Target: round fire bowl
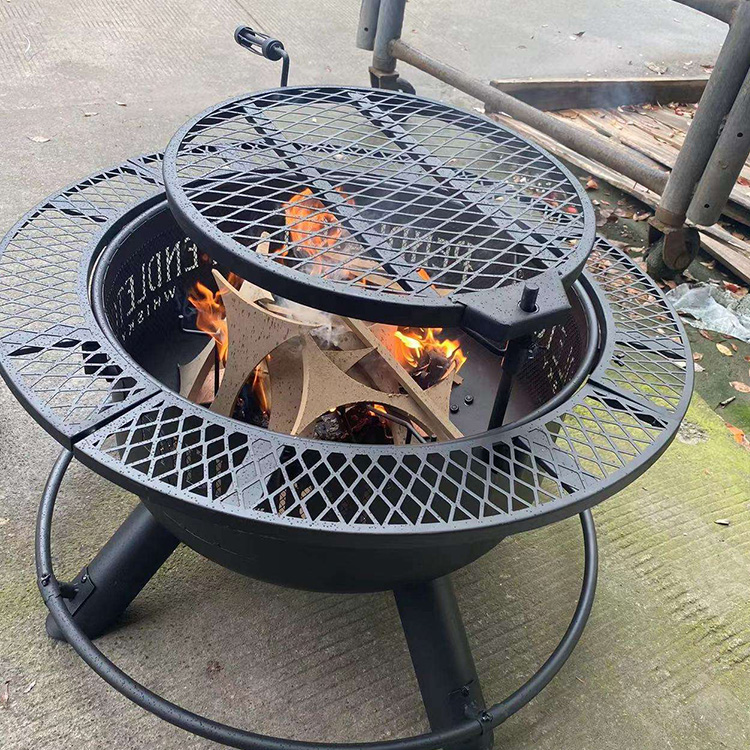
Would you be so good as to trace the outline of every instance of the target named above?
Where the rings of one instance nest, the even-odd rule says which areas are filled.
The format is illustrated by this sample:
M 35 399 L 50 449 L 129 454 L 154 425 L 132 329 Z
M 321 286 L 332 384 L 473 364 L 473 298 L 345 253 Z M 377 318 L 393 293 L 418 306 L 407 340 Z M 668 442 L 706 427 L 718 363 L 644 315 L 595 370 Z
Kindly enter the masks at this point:
M 159 156 L 138 158 L 81 182 L 47 200 L 20 220 L 0 246 L 0 297 L 5 313 L 0 324 L 0 363 L 7 383 L 36 420 L 89 467 L 142 497 L 154 516 L 183 542 L 225 566 L 262 579 L 304 588 L 356 591 L 384 589 L 441 576 L 476 559 L 508 535 L 580 513 L 631 482 L 656 460 L 672 439 L 687 407 L 692 381 L 692 362 L 683 328 L 657 288 L 623 252 L 599 239 L 579 282 L 570 289 L 573 312 L 567 322 L 539 333 L 538 354 L 519 379 L 512 423 L 460 439 L 421 445 L 355 445 L 288 436 L 218 415 L 181 397 L 174 388 L 174 369 L 186 350 L 174 344 L 179 318 L 179 290 L 201 270 L 193 261 L 201 251 L 179 228 L 165 207 Z M 156 341 L 163 349 L 162 370 L 145 362 Z

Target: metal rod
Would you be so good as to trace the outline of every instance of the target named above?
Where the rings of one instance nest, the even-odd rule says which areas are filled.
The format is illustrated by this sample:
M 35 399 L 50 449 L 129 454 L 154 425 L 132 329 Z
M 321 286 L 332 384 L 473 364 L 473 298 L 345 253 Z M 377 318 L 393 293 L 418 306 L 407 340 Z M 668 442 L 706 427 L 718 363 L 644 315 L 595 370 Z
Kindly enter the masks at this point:
M 580 598 L 568 629 L 552 654 L 539 670 L 513 694 L 487 711 L 480 722 L 469 718 L 445 730 L 389 741 L 369 743 L 326 743 L 306 742 L 263 735 L 230 726 L 189 711 L 146 688 L 123 671 L 99 650 L 71 616 L 62 598 L 61 588 L 54 571 L 51 552 L 51 529 L 58 492 L 73 455 L 71 451 L 64 449 L 60 453 L 47 481 L 39 507 L 35 539 L 35 552 L 38 587 L 44 602 L 69 644 L 89 667 L 111 686 L 135 704 L 172 724 L 196 735 L 242 750 L 430 750 L 479 737 L 489 728 L 500 724 L 540 693 L 561 668 L 579 640 L 591 610 L 595 594 L 598 562 L 596 534 L 590 509 L 580 514 L 584 540 L 584 572 Z
M 669 173 L 654 161 L 629 148 L 615 144 L 609 139 L 594 133 L 589 133 L 560 119 L 543 112 L 462 72 L 419 51 L 399 39 L 394 39 L 390 44 L 390 53 L 397 59 L 413 66 L 481 101 L 492 111 L 504 112 L 534 128 L 552 137 L 559 142 L 585 156 L 614 169 L 657 193 L 661 193 L 667 183 Z
M 356 38 L 356 46 L 360 49 L 373 51 L 378 21 L 378 17 L 381 0 L 361 0 L 360 12 Z
M 718 138 L 721 126 L 736 98 L 750 67 L 750 2 L 744 1 L 738 6 L 732 23 L 700 102 L 697 112 L 685 137 L 655 215 L 657 220 L 669 227 L 679 227 L 683 225 L 695 188 L 705 169 Z
M 102 634 L 120 617 L 127 607 L 174 551 L 179 542 L 173 535 L 157 522 L 143 504 L 139 503 L 136 507 L 94 558 L 89 565 L 83 568 L 72 584 L 77 592 L 67 605 L 79 627 L 92 639 Z M 48 616 L 46 626 L 48 635 L 57 640 L 65 639 L 62 632 L 52 617 Z
M 688 210 L 688 218 L 697 225 L 708 226 L 718 221 L 721 215 L 750 152 L 750 72 L 749 72 L 732 107 L 707 165 L 699 182 Z
M 732 21 L 734 13 L 738 5 L 745 0 L 674 0 L 678 3 L 687 6 L 711 16 L 728 24 Z
M 552 654 L 532 678 L 506 699 L 488 710 L 494 725 L 502 723 L 541 692 L 560 670 L 579 640 L 592 608 L 596 590 L 598 563 L 598 548 L 594 523 L 591 511 L 587 510 L 579 515 L 584 539 L 584 574 L 579 601 L 569 626 L 562 640 Z
M 395 590 L 394 596 L 430 726 L 434 731 L 447 728 L 470 715 L 481 717 L 486 708 L 475 666 L 458 605 L 449 577 L 444 577 L 432 581 Z M 493 746 L 492 732 L 488 731 L 470 743 L 463 743 L 459 746 L 466 750 L 485 750 Z M 455 746 L 445 746 L 449 750 Z
M 391 42 L 398 39 L 401 34 L 405 9 L 406 0 L 381 0 L 379 10 L 376 33 L 374 41 L 374 52 L 372 60 L 372 67 L 383 73 L 394 73 L 396 66 L 396 60 L 390 47 Z
M 502 369 L 489 422 L 488 429 L 494 429 L 502 426 L 506 415 L 515 378 L 527 358 L 529 349 L 532 343 L 532 337 L 527 335 L 508 341 L 502 363 Z

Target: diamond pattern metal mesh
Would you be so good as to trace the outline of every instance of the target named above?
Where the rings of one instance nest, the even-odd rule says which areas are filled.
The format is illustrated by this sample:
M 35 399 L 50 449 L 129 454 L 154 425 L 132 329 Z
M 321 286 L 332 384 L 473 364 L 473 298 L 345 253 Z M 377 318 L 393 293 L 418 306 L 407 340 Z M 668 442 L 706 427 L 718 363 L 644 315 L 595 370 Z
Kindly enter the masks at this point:
M 165 156 L 165 180 L 170 203 L 187 234 L 208 241 L 259 269 L 272 267 L 276 274 L 268 283 L 285 284 L 278 292 L 295 299 L 295 286 L 312 286 L 326 294 L 346 293 L 366 300 L 404 298 L 414 305 L 437 305 L 463 301 L 472 291 L 493 290 L 552 271 L 564 278 L 578 271 L 593 243 L 594 231 L 591 210 L 577 181 L 553 158 L 515 134 L 482 117 L 435 102 L 393 92 L 348 88 L 314 87 L 261 92 L 217 106 L 187 124 L 173 139 Z
M 162 390 L 132 367 L 129 360 L 108 345 L 88 306 L 87 275 L 93 257 L 119 218 L 160 195 L 158 157 L 146 157 L 94 176 L 48 200 L 23 218 L 4 240 L 0 260 L 0 360 L 6 380 L 33 414 L 90 465 L 113 472 L 128 486 L 270 522 L 354 532 L 398 532 L 504 524 L 508 531 L 575 511 L 602 498 L 648 466 L 671 439 L 687 407 L 692 380 L 691 360 L 682 328 L 657 289 L 628 257 L 601 239 L 586 267 L 607 300 L 608 310 L 602 321 L 608 342 L 588 382 L 556 412 L 522 426 L 459 441 L 420 446 L 353 446 L 286 437 L 220 417 Z
M 81 285 L 81 269 L 87 267 L 91 246 L 105 229 L 124 211 L 159 190 L 159 168 L 148 176 L 151 165 L 160 163 L 158 157 L 145 157 L 91 177 L 49 199 L 28 214 L 9 232 L 0 247 L 0 361 L 5 376 L 21 399 L 30 402 L 45 426 L 58 436 L 69 438 L 94 426 L 107 416 L 118 413 L 154 392 L 131 366 L 119 360 L 106 345 L 101 334 L 91 330 L 85 283 Z
M 587 384 L 555 413 L 524 426 L 451 443 L 398 447 L 347 445 L 287 437 L 218 417 L 206 410 L 165 394 L 146 401 L 78 444 L 78 451 L 96 464 L 103 464 L 131 481 L 198 504 L 272 522 L 350 531 L 413 532 L 421 528 L 449 528 L 482 525 L 528 523 L 530 518 L 541 519 L 550 511 L 568 507 L 572 514 L 580 501 L 602 498 L 627 474 L 635 475 L 653 460 L 675 432 L 686 406 L 691 380 L 682 329 L 654 287 L 625 255 L 601 240 L 588 268 L 598 278 L 615 318 L 622 312 L 625 320 L 607 332 L 610 343 Z M 642 347 L 647 346 L 654 366 L 641 365 L 640 374 L 648 389 L 630 376 Z M 636 298 L 626 290 L 633 284 L 640 291 Z

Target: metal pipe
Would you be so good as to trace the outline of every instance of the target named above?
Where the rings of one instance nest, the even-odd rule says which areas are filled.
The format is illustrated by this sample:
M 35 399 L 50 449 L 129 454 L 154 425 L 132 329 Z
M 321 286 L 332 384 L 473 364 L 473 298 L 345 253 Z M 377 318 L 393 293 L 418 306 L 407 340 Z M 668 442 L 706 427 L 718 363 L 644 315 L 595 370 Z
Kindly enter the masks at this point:
M 394 73 L 396 66 L 396 61 L 390 46 L 393 41 L 398 40 L 401 34 L 404 16 L 406 0 L 380 0 L 376 33 L 374 41 L 374 52 L 371 66 L 382 73 Z
M 700 102 L 696 115 L 688 130 L 656 212 L 656 219 L 668 227 L 679 227 L 683 225 L 695 188 L 705 169 L 718 138 L 721 126 L 739 92 L 750 66 L 750 2 L 744 0 L 737 8 L 732 23 Z
M 381 0 L 361 0 L 360 12 L 356 38 L 356 46 L 360 49 L 373 51 L 378 21 L 378 17 Z
M 678 3 L 692 8 L 715 18 L 729 24 L 732 22 L 734 12 L 742 0 L 674 0 Z
M 697 225 L 708 226 L 718 221 L 739 175 L 750 153 L 750 71 L 731 110 L 707 165 L 699 182 L 688 210 L 688 218 Z
M 488 425 L 489 431 L 503 425 L 509 403 L 514 381 L 523 364 L 528 358 L 530 348 L 533 340 L 531 336 L 525 335 L 508 341 L 503 358 L 501 375 L 498 384 Z
M 504 112 L 553 138 L 562 144 L 585 156 L 613 169 L 658 193 L 663 191 L 668 179 L 668 173 L 654 161 L 629 148 L 613 143 L 611 139 L 584 130 L 543 112 L 460 71 L 421 52 L 398 38 L 390 43 L 390 52 L 397 59 L 413 66 L 481 101 L 491 110 Z
M 479 716 L 486 709 L 477 672 L 456 598 L 449 576 L 435 580 L 394 590 L 394 596 L 430 726 L 435 731 L 448 728 L 470 715 Z M 486 732 L 471 742 L 448 747 L 444 750 L 487 750 L 493 746 L 492 732 Z

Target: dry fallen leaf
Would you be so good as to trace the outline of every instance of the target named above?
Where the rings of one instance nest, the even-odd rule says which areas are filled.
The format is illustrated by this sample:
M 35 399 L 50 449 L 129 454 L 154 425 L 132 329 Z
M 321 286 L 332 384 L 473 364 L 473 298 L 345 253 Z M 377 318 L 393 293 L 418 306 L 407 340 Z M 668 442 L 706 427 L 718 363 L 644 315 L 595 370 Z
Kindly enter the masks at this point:
M 734 293 L 739 292 L 740 286 L 732 282 L 727 281 L 723 281 L 723 287 L 728 291 Z
M 739 351 L 739 349 L 737 345 L 733 342 L 729 342 L 731 348 L 735 353 Z
M 599 190 L 599 184 L 591 175 L 585 184 L 586 190 Z
M 728 429 L 732 435 L 734 439 L 738 444 L 742 444 L 746 441 L 745 434 L 741 429 L 729 423 L 725 423 L 725 425 Z
M 731 349 L 725 345 L 720 343 L 716 343 L 716 348 L 722 355 L 730 357 L 734 355 Z
M 700 328 L 699 333 L 699 334 L 706 339 L 710 341 L 714 341 L 712 336 L 708 331 L 701 329 Z
M 49 137 L 41 136 L 28 136 L 29 140 L 36 143 L 45 143 L 51 140 Z
M 648 212 L 643 212 L 641 213 L 636 213 L 633 215 L 633 219 L 637 222 L 647 221 L 646 220 L 652 215 Z
M 704 354 L 700 352 L 695 352 L 697 353 L 693 353 L 693 361 L 695 362 L 699 362 L 703 359 L 704 355 Z
M 750 385 L 744 383 L 740 381 L 731 381 L 730 384 L 735 390 L 741 393 L 750 393 Z
M 747 187 L 750 186 L 750 180 L 744 177 L 740 176 L 737 180 L 737 182 L 739 185 Z
M 697 373 L 704 372 L 705 368 L 701 365 L 695 361 L 694 366 L 694 371 Z
M 721 518 L 723 519 L 718 519 L 714 520 L 714 523 L 718 525 L 724 526 L 728 526 L 730 525 L 730 521 L 729 519 Z

